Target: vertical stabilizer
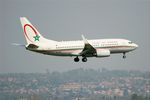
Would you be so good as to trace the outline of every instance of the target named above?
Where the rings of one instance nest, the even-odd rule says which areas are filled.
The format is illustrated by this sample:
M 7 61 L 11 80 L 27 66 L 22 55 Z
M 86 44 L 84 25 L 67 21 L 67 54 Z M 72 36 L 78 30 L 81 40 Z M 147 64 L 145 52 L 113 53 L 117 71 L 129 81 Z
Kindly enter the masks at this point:
M 34 44 L 35 43 L 48 41 L 48 40 L 43 37 L 37 30 L 27 19 L 28 18 L 22 17 L 20 19 L 24 33 L 25 39 L 26 37 L 27 44 Z M 49 40 L 49 41 L 53 41 L 54 40 Z

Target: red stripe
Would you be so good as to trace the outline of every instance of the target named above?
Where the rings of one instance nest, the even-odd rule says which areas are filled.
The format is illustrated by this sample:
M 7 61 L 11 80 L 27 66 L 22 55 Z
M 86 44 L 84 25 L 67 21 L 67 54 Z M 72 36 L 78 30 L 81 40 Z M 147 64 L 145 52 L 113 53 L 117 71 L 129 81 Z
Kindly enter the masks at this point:
M 29 24 L 25 24 L 24 27 L 24 31 L 25 35 L 28 39 L 29 41 L 34 42 L 31 40 L 30 39 L 27 34 L 26 29 L 27 25 L 29 27 L 34 31 L 35 35 L 38 35 L 36 31 L 36 29 L 34 29 L 34 27 Z M 28 34 L 29 34 L 29 33 L 28 32 Z
M 80 51 L 84 49 L 74 49 L 76 50 L 72 49 L 73 50 L 69 49 L 71 50 L 65 49 L 63 50 L 61 49 L 57 50 L 44 50 L 46 51 L 53 52 L 57 52 L 57 51 L 61 52 L 66 51 L 66 52 L 73 51 Z M 134 47 L 132 46 L 114 46 L 110 47 L 106 47 L 104 48 L 103 47 L 97 48 L 94 49 L 103 49 L 101 50 L 105 49 L 116 48 L 131 47 Z
M 82 51 L 79 49 L 75 49 L 77 50 L 47 50 L 45 51 L 55 52 L 60 51 L 58 52 L 62 51 L 66 52 L 77 51 Z
M 135 47 L 133 46 L 109 46 L 107 47 L 100 47 L 103 48 L 117 48 L 130 47 Z

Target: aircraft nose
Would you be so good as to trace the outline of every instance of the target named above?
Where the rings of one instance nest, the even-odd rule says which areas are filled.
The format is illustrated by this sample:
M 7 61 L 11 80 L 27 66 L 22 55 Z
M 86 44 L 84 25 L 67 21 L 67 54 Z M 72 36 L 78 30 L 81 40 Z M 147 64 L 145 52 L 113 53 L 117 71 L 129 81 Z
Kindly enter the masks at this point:
M 136 44 L 134 44 L 135 49 L 138 48 L 138 45 Z

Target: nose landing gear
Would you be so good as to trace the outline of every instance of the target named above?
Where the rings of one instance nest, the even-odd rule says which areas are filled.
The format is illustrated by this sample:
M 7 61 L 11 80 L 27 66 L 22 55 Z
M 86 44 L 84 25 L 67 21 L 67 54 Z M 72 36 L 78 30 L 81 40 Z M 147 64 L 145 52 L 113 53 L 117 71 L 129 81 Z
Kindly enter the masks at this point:
M 126 58 L 125 51 L 123 54 L 123 59 L 125 59 Z

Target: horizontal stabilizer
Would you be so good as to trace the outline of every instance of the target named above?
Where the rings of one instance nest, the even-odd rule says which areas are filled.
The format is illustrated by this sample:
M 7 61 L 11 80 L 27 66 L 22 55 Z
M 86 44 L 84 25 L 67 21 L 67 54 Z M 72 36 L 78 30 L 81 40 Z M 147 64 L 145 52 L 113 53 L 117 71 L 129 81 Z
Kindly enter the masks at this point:
M 12 45 L 23 47 L 25 47 L 25 45 L 24 44 L 12 43 Z

